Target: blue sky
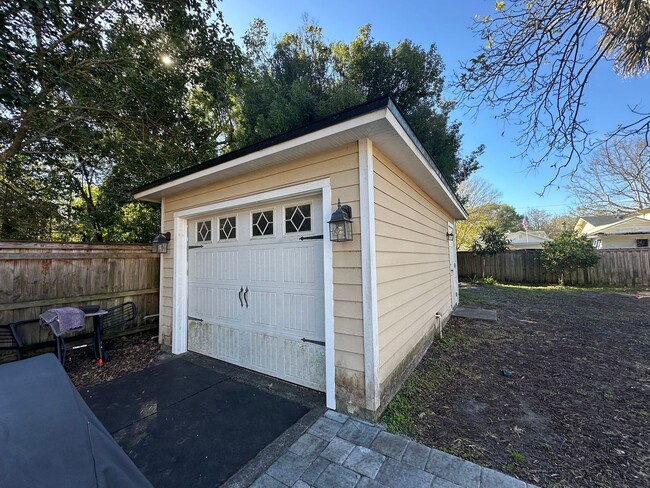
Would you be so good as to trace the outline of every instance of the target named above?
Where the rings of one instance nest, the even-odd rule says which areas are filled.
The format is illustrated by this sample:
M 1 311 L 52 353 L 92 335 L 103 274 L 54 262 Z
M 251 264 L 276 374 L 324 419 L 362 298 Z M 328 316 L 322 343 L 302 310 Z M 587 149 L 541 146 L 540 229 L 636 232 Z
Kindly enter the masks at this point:
M 401 2 L 378 0 L 371 1 L 309 0 L 266 1 L 258 0 L 224 0 L 220 5 L 226 23 L 233 29 L 235 38 L 239 41 L 253 19 L 259 17 L 265 21 L 271 35 L 279 36 L 286 32 L 298 30 L 305 12 L 322 26 L 325 40 L 350 42 L 356 35 L 359 27 L 365 24 L 372 24 L 373 37 L 394 46 L 399 40 L 408 38 L 426 48 L 434 42 L 446 65 L 446 79 L 450 79 L 453 72 L 458 70 L 460 63 L 472 57 L 483 43 L 470 30 L 475 14 L 491 14 L 494 4 L 493 0 L 424 0 Z M 502 192 L 504 202 L 513 205 L 522 214 L 529 208 L 541 208 L 553 213 L 561 213 L 572 205 L 572 199 L 562 183 L 546 190 L 544 197 L 538 195 L 554 173 L 546 167 L 532 172 L 528 170 L 528 162 L 517 157 L 521 151 L 513 140 L 517 134 L 517 127 L 495 119 L 493 112 L 482 110 L 476 119 L 460 108 L 454 112 L 455 119 L 461 120 L 465 154 L 483 142 L 487 148 L 481 159 L 482 168 L 477 172 Z M 647 79 L 621 79 L 614 74 L 611 66 L 600 66 L 586 94 L 587 104 L 584 110 L 592 130 L 603 133 L 625 119 L 628 105 L 633 106 L 640 104 L 648 108 L 650 95 L 643 96 L 643 88 L 648 92 Z

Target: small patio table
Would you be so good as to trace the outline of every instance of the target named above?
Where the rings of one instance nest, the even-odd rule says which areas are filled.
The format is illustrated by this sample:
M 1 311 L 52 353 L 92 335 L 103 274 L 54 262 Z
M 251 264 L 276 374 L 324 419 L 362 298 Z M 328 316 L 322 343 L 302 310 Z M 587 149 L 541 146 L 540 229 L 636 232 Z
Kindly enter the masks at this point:
M 98 364 L 102 364 L 107 358 L 103 346 L 103 317 L 108 314 L 108 311 L 104 309 L 99 309 L 94 312 L 86 312 L 85 317 L 92 317 L 94 333 L 93 341 L 95 357 Z
M 102 335 L 103 321 L 104 316 L 108 314 L 108 311 L 104 309 L 99 308 L 91 311 L 84 310 L 85 317 L 92 317 L 93 321 L 93 344 L 95 357 L 97 364 L 103 364 L 106 359 L 106 354 L 103 347 L 103 339 Z M 49 326 L 52 331 L 55 338 L 56 350 L 56 356 L 63 365 L 65 358 L 65 344 L 63 336 L 64 334 L 59 331 L 55 330 L 50 322 Z

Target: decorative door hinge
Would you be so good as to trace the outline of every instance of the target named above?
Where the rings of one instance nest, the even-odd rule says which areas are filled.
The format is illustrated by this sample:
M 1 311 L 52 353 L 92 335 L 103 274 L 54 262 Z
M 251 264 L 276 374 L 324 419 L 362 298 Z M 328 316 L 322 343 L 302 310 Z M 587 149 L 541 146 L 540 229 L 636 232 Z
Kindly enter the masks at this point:
M 305 338 L 301 338 L 302 342 L 312 343 L 318 345 L 325 346 L 325 342 L 323 341 L 318 341 Z
M 190 245 L 189 248 L 190 249 L 203 248 L 203 245 L 193 245 L 195 246 Z
M 312 236 L 303 236 L 299 238 L 301 241 L 308 240 L 315 240 L 319 239 L 321 240 L 325 237 L 322 235 L 316 235 Z
M 203 319 L 195 317 L 189 316 L 188 315 L 188 320 L 198 321 L 199 322 L 203 322 Z

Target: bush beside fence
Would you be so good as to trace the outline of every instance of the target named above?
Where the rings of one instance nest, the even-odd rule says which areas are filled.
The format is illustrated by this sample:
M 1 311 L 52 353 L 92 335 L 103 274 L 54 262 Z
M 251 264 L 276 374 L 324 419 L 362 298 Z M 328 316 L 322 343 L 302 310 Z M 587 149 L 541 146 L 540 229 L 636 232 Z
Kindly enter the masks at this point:
M 469 252 L 458 252 L 458 259 L 459 278 L 469 280 L 476 278 L 491 277 L 500 282 L 551 284 L 557 284 L 559 276 L 547 272 L 541 265 L 541 250 L 516 250 L 497 254 L 492 256 L 476 256 Z M 598 264 L 590 268 L 569 273 L 565 277 L 565 285 L 643 286 L 650 286 L 650 249 L 613 249 L 596 251 L 600 258 Z
M 0 325 L 36 317 L 49 308 L 98 304 L 104 308 L 130 301 L 136 302 L 138 310 L 137 324 L 142 324 L 144 316 L 158 314 L 159 255 L 151 253 L 149 245 L 123 245 L 72 243 L 45 243 L 0 241 Z M 39 342 L 47 338 L 47 330 L 41 330 L 38 336 L 26 338 L 31 342 Z

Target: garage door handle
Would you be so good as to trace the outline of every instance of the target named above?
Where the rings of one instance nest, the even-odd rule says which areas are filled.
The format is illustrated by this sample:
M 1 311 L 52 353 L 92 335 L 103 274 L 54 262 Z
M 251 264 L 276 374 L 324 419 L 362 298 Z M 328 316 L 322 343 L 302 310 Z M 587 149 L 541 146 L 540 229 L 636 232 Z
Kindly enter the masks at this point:
M 244 292 L 243 285 L 240 289 L 239 294 L 238 294 L 241 306 L 242 308 L 244 305 L 243 300 Z
M 320 341 L 308 339 L 306 338 L 301 338 L 302 342 L 312 343 L 318 345 L 325 346 L 325 342 L 324 341 Z
M 246 289 L 244 293 L 244 300 L 246 304 L 246 308 L 250 307 L 249 306 L 248 299 L 249 290 L 247 286 Z

